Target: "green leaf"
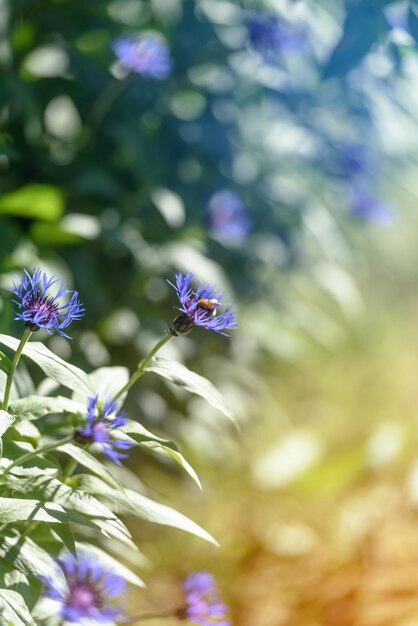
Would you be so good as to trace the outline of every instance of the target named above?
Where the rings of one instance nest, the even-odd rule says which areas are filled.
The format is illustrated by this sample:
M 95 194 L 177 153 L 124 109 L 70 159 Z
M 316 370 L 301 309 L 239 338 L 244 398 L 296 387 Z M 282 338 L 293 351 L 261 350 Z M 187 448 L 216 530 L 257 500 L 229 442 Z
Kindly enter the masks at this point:
M 69 245 L 70 246 L 83 244 L 86 240 L 82 235 L 70 232 L 64 228 L 62 224 L 58 223 L 50 224 L 37 222 L 32 225 L 30 229 L 30 239 L 39 247 L 52 247 Z
M 11 490 L 24 496 L 29 496 L 48 503 L 55 502 L 64 507 L 67 512 L 71 511 L 78 515 L 87 516 L 94 522 L 96 530 L 100 530 L 107 536 L 113 536 L 119 539 L 130 538 L 130 533 L 126 527 L 107 506 L 91 495 L 75 489 L 50 476 L 45 476 L 42 470 L 38 470 L 37 474 L 32 470 L 30 477 L 7 479 L 5 484 Z
M 15 417 L 9 413 L 3 410 L 0 410 L 0 438 L 4 434 L 9 427 L 14 423 L 15 419 Z
M 10 369 L 11 363 L 10 359 L 2 352 L 0 350 L 0 370 L 2 370 L 7 376 L 8 374 Z
M 37 427 L 32 423 L 26 420 L 22 420 L 24 421 L 15 422 L 13 426 L 8 434 L 8 438 L 21 441 L 26 441 L 32 444 L 37 447 L 41 438 L 41 434 Z
M 35 543 L 32 539 L 17 534 L 12 536 L 3 536 L 0 540 L 0 558 L 4 559 L 14 567 L 26 575 L 30 575 L 38 579 L 40 575 L 44 576 L 55 581 L 57 586 L 65 590 L 65 582 L 61 571 L 54 559 L 48 552 Z
M 44 372 L 48 376 L 53 380 L 66 387 L 72 390 L 80 391 L 86 395 L 94 394 L 94 390 L 87 374 L 79 368 L 69 364 L 49 350 L 46 346 L 40 342 L 28 342 L 23 350 L 23 354 L 37 364 Z M 0 343 L 5 345 L 13 350 L 17 349 L 19 342 L 17 339 L 0 333 Z
M 47 185 L 31 184 L 19 189 L 15 191 L 3 194 L 0 199 L 0 215 L 10 215 L 49 221 L 54 221 L 59 219 L 62 215 L 64 211 L 64 201 L 62 192 L 58 188 Z
M 90 544 L 78 542 L 76 544 L 77 553 L 80 554 L 93 555 L 104 566 L 123 578 L 128 582 L 139 587 L 144 587 L 145 585 L 143 581 L 135 574 L 119 561 L 99 548 Z
M 188 391 L 201 397 L 235 423 L 235 417 L 225 401 L 223 397 L 213 384 L 206 378 L 191 371 L 182 364 L 160 357 L 154 357 L 146 368 L 146 371 L 152 372 L 159 375 L 168 380 L 172 383 L 187 390 Z
M 22 596 L 18 593 L 14 591 L 6 589 L 0 589 L 0 615 L 1 623 L 5 626 L 26 626 L 36 626 L 35 622 L 31 616 L 28 608 Z
M 79 463 L 100 477 L 111 486 L 117 489 L 123 489 L 121 484 L 104 465 L 88 452 L 84 449 L 70 443 L 64 445 L 59 447 L 58 450 L 68 455 Z
M 195 471 L 179 451 L 175 443 L 169 440 L 163 439 L 155 435 L 149 431 L 139 423 L 132 420 L 127 420 L 127 424 L 122 428 L 120 430 L 130 436 L 135 442 L 144 447 L 151 448 L 160 448 L 169 454 L 195 481 L 201 489 L 201 483 Z
M 54 524 L 50 525 L 50 529 L 51 533 L 57 540 L 61 542 L 70 553 L 76 556 L 76 548 L 73 534 L 71 528 L 69 524 Z
M 92 476 L 83 475 L 77 477 L 79 481 L 79 485 L 82 490 L 95 495 L 113 511 L 123 515 L 130 515 L 141 518 L 153 523 L 174 527 L 197 536 L 216 545 L 218 545 L 215 539 L 206 531 L 194 522 L 179 512 L 167 506 L 154 501 L 130 489 L 126 489 L 122 492 L 109 489 L 102 481 Z
M 39 500 L 29 499 L 5 498 L 0 498 L 0 521 L 2 524 L 7 523 L 13 523 L 19 521 L 38 521 L 54 523 L 58 523 L 73 522 L 99 530 L 99 527 L 93 522 L 75 512 L 68 512 L 59 504 L 52 502 L 43 502 Z
M 24 599 L 29 609 L 32 609 L 38 600 L 42 586 L 40 582 L 31 576 L 28 576 L 15 568 L 4 560 L 0 561 L 0 589 L 7 589 L 18 592 Z
M 20 419 L 35 420 L 50 414 L 73 413 L 84 412 L 86 407 L 70 399 L 62 396 L 54 397 L 47 397 L 32 395 L 27 397 L 13 401 L 9 407 L 10 412 L 14 414 Z

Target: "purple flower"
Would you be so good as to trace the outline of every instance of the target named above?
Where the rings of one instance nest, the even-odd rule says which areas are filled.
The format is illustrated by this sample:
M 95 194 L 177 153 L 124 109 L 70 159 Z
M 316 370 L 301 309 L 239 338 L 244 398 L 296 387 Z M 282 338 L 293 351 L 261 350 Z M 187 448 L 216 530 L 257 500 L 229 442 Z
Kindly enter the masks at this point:
M 200 326 L 210 330 L 213 330 L 221 334 L 226 335 L 223 331 L 236 328 L 236 312 L 232 311 L 229 304 L 222 313 L 217 314 L 217 309 L 222 306 L 221 301 L 224 295 L 209 284 L 199 284 L 195 292 L 191 287 L 191 283 L 194 277 L 193 273 L 182 274 L 177 272 L 175 285 L 168 280 L 169 284 L 174 287 L 182 307 L 176 307 L 183 313 L 177 317 L 169 331 L 174 336 L 186 334 L 195 326 Z
M 277 15 L 271 15 L 259 12 L 253 12 L 248 20 L 247 25 L 251 47 L 261 54 L 266 62 L 273 62 L 278 59 L 278 55 L 284 52 L 301 50 L 305 48 L 306 40 L 304 33 L 295 31 L 290 24 L 286 22 Z
M 12 301 L 18 306 L 15 319 L 23 321 L 30 330 L 34 332 L 44 327 L 51 335 L 53 330 L 65 337 L 71 338 L 62 331 L 74 321 L 81 319 L 85 311 L 79 300 L 77 291 L 70 291 L 65 288 L 64 283 L 60 282 L 54 276 L 50 278 L 38 268 L 31 276 L 25 269 L 22 279 L 15 279 L 13 287 L 10 291 L 18 298 Z M 65 304 L 60 304 L 59 299 L 70 296 Z M 51 289 L 55 284 L 55 294 L 51 294 Z
M 112 45 L 114 51 L 121 64 L 127 69 L 143 76 L 160 80 L 165 78 L 169 75 L 171 68 L 171 61 L 169 49 L 163 38 L 157 33 L 150 32 L 132 36 L 125 35 L 116 40 Z
M 131 448 L 135 444 L 128 440 L 124 440 L 114 439 L 112 435 L 114 430 L 122 427 L 126 424 L 127 420 L 126 416 L 123 410 L 119 409 L 117 403 L 107 398 L 102 406 L 99 402 L 97 395 L 88 399 L 87 416 L 87 421 L 85 426 L 76 432 L 75 440 L 81 443 L 96 443 L 101 445 L 104 454 L 114 462 L 120 465 L 120 459 L 128 457 L 122 452 Z
M 213 194 L 208 203 L 210 225 L 217 236 L 226 241 L 233 242 L 238 242 L 244 239 L 249 232 L 251 227 L 250 221 L 246 207 L 236 193 L 228 189 L 222 189 Z
M 393 221 L 393 214 L 388 205 L 370 194 L 366 191 L 357 189 L 351 192 L 350 211 L 352 215 L 360 219 L 374 224 L 380 226 L 389 226 Z
M 61 602 L 60 615 L 66 621 L 80 624 L 85 619 L 102 624 L 110 623 L 122 617 L 122 607 L 119 600 L 125 589 L 125 580 L 106 568 L 93 556 L 81 555 L 77 558 L 67 553 L 58 563 L 62 569 L 69 589 L 62 593 L 52 581 L 46 580 L 47 587 L 45 593 L 48 597 Z
M 186 596 L 186 605 L 185 614 L 190 621 L 199 626 L 229 626 L 230 622 L 226 618 L 227 606 L 221 601 L 216 583 L 212 575 L 207 572 L 202 571 L 191 574 L 186 578 L 183 585 Z
M 367 147 L 362 144 L 348 144 L 342 149 L 340 159 L 340 167 L 342 175 L 348 178 L 352 178 L 356 176 L 365 174 L 369 175 L 373 175 L 376 173 L 377 167 L 375 160 Z

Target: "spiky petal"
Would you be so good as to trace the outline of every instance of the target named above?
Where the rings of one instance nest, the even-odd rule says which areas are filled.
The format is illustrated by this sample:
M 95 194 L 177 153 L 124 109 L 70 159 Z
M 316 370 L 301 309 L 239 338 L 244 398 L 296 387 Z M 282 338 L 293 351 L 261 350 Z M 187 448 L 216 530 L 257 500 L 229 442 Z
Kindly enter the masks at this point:
M 132 447 L 134 443 L 128 440 L 115 439 L 113 435 L 115 430 L 119 429 L 126 424 L 127 418 L 124 411 L 118 407 L 117 403 L 110 399 L 106 399 L 101 407 L 98 396 L 88 397 L 86 424 L 76 434 L 76 440 L 81 443 L 96 443 L 101 446 L 104 454 L 115 463 L 121 465 L 120 460 L 127 457 L 126 451 Z
M 223 294 L 209 283 L 203 284 L 199 284 L 196 290 L 192 289 L 191 284 L 194 278 L 194 273 L 188 273 L 186 274 L 176 273 L 176 284 L 169 282 L 176 292 L 181 306 L 177 308 L 183 313 L 174 322 L 169 332 L 171 332 L 174 336 L 188 332 L 195 326 L 199 326 L 226 335 L 225 330 L 231 330 L 237 327 L 236 312 L 231 310 L 230 304 L 220 313 L 218 313 L 218 308 L 223 307 L 222 302 Z M 209 309 L 202 304 L 202 301 L 213 301 L 213 310 Z
M 46 330 L 51 334 L 55 331 L 62 336 L 70 338 L 63 329 L 69 326 L 73 320 L 79 320 L 84 314 L 84 310 L 78 298 L 78 292 L 66 290 L 64 283 L 53 276 L 49 278 L 46 273 L 38 269 L 31 274 L 25 269 L 22 278 L 16 278 L 13 287 L 10 291 L 17 297 L 13 301 L 18 307 L 15 319 L 23 321 L 27 327 L 34 332 L 42 328 Z

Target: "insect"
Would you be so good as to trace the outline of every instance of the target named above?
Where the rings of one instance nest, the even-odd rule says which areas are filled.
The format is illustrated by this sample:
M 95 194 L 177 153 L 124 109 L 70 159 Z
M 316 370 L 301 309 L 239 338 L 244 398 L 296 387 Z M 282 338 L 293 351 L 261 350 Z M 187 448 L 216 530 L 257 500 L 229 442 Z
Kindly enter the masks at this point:
M 219 304 L 219 301 L 215 298 L 208 299 L 204 298 L 202 298 L 198 300 L 198 306 L 210 312 L 212 316 L 216 316 L 216 309 Z

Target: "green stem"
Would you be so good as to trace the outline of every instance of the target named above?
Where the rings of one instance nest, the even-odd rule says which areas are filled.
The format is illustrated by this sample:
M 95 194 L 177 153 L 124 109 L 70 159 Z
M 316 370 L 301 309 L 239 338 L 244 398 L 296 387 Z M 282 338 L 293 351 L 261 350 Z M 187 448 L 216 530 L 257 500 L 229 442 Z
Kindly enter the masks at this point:
M 115 399 L 116 400 L 119 398 L 130 389 L 145 372 L 147 366 L 153 357 L 169 340 L 173 338 L 173 335 L 167 334 L 156 344 L 150 352 L 144 359 L 139 362 L 137 369 L 132 375 L 126 385 L 116 394 Z
M 63 482 L 67 482 L 66 481 L 73 473 L 77 466 L 77 461 L 74 459 L 70 459 L 67 465 L 63 470 L 62 472 L 62 476 Z
M 14 375 L 23 350 L 25 345 L 33 332 L 27 327 L 22 337 L 12 360 L 6 383 L 6 384 L 2 406 L 3 410 L 7 411 L 9 402 L 9 398 L 13 380 Z
M 89 116 L 95 133 L 97 133 L 101 126 L 106 116 L 116 100 L 123 92 L 131 82 L 132 78 L 132 75 L 128 75 L 127 77 L 121 80 L 116 80 L 112 81 L 97 100 L 93 106 Z
M 6 475 L 15 467 L 41 454 L 55 449 L 73 440 L 73 434 L 36 449 L 23 455 L 17 459 L 7 467 L 4 469 L 2 476 Z

